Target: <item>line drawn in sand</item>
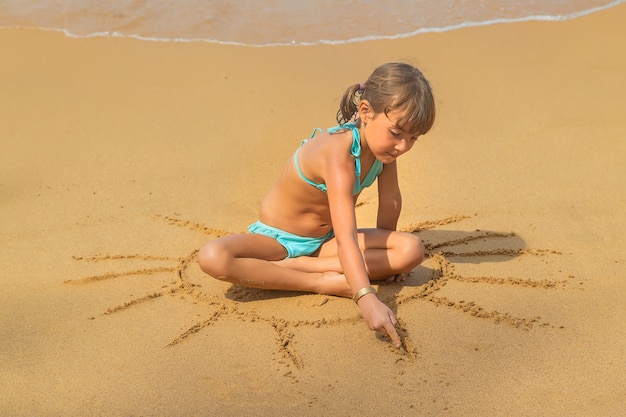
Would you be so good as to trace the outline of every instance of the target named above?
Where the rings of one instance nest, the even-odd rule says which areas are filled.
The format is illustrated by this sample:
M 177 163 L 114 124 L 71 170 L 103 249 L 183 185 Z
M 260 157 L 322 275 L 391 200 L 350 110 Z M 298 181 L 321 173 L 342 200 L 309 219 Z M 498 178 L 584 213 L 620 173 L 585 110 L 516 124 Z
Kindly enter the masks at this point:
M 88 262 L 157 261 L 168 265 L 95 275 L 64 281 L 70 285 L 82 285 L 119 278 L 167 273 L 172 275 L 171 281 L 159 289 L 107 309 L 102 315 L 110 315 L 165 295 L 182 296 L 207 307 L 206 316 L 172 340 L 166 347 L 175 346 L 224 318 L 234 318 L 241 321 L 264 323 L 274 330 L 276 344 L 281 357 L 280 362 L 289 369 L 284 376 L 292 376 L 291 368 L 302 369 L 305 363 L 293 345 L 294 333 L 299 326 L 318 327 L 343 324 L 353 324 L 362 320 L 357 308 L 352 316 L 345 314 L 345 303 L 351 300 L 331 296 L 255 289 L 239 287 L 213 279 L 203 274 L 198 267 L 196 257 L 198 249 L 185 256 L 174 257 L 140 254 L 118 255 L 101 254 L 72 258 L 78 261 Z M 561 256 L 559 251 L 540 249 L 527 249 L 521 238 L 514 233 L 476 230 L 472 232 L 444 231 L 436 228 L 465 220 L 470 216 L 457 216 L 420 223 L 401 229 L 421 236 L 426 248 L 428 266 L 418 266 L 419 273 L 414 270 L 404 284 L 379 285 L 379 297 L 394 309 L 418 300 L 453 309 L 461 313 L 526 330 L 536 326 L 558 328 L 538 317 L 518 317 L 510 313 L 487 310 L 473 301 L 453 300 L 438 294 L 448 283 L 453 282 L 533 288 L 548 290 L 567 286 L 568 280 L 538 280 L 509 277 L 503 278 L 488 276 L 464 276 L 456 272 L 452 259 L 464 259 L 469 262 L 497 258 L 502 261 L 525 256 Z M 391 349 L 399 356 L 398 360 L 414 361 L 419 353 L 402 318 L 398 317 L 397 329 L 402 341 L 402 349 Z M 154 215 L 155 219 L 166 222 L 170 225 L 217 237 L 232 233 L 170 216 Z M 293 303 L 280 304 L 280 300 L 288 300 L 294 296 L 299 296 L 298 305 L 310 307 L 294 318 Z M 250 301 L 271 300 L 271 306 L 266 308 Z M 483 245 L 472 251 L 471 245 L 477 242 Z

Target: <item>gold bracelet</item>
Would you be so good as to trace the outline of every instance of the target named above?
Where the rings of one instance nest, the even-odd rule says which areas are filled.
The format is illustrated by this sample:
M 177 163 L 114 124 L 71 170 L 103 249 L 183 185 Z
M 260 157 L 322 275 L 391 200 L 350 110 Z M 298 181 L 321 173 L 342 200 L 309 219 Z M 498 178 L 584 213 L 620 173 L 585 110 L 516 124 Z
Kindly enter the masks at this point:
M 354 302 L 358 304 L 359 299 L 365 295 L 371 293 L 377 294 L 376 293 L 376 289 L 371 286 L 367 287 L 365 287 L 356 292 L 353 297 Z

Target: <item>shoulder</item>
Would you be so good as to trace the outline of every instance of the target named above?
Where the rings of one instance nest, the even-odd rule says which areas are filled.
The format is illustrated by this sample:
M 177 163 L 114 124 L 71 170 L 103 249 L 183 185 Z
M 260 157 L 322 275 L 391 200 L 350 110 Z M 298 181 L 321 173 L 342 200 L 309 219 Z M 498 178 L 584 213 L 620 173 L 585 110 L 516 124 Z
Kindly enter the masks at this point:
M 379 177 L 379 181 L 383 181 L 384 182 L 388 181 L 392 181 L 397 183 L 398 179 L 397 165 L 396 161 L 392 161 L 392 162 L 384 164 L 380 163 L 382 166 L 380 169 Z
M 317 183 L 324 184 L 338 175 L 341 176 L 344 171 L 348 176 L 354 165 L 354 159 L 350 154 L 351 132 L 342 130 L 333 132 L 323 131 L 316 134 L 315 137 L 300 146 L 296 155 L 298 167 L 302 175 Z
M 380 195 L 383 196 L 380 200 L 383 201 L 391 199 L 400 194 L 396 161 L 394 161 L 383 165 L 382 171 L 378 177 L 378 190 Z
M 339 129 L 341 130 L 323 131 L 315 135 L 315 137 L 305 143 L 302 152 L 310 155 L 316 158 L 325 157 L 332 158 L 343 155 L 347 152 L 349 154 L 352 138 L 352 132 L 348 129 Z
M 351 149 L 353 141 L 352 132 L 348 129 L 342 129 L 330 132 L 325 132 L 324 136 L 320 138 L 319 147 L 318 151 L 311 153 L 309 162 L 316 167 L 316 174 L 327 184 L 345 183 L 351 187 L 355 177 L 355 158 L 351 153 Z

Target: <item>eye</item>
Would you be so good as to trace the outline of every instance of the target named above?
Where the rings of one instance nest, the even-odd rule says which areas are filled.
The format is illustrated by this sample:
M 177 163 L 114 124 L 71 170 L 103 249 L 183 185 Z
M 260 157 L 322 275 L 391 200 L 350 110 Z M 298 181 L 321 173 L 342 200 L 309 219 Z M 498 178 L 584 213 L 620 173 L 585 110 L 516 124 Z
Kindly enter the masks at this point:
M 391 130 L 390 129 L 390 133 L 395 137 L 400 137 L 401 133 L 397 131 Z

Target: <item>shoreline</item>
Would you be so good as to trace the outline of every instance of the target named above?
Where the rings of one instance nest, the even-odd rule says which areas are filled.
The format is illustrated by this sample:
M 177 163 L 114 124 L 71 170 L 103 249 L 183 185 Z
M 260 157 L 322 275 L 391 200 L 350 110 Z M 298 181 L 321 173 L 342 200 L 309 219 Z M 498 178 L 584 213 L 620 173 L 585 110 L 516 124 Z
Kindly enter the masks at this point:
M 526 16 L 509 18 L 505 17 L 488 19 L 479 21 L 470 21 L 441 26 L 434 26 L 416 29 L 406 32 L 390 35 L 368 35 L 356 36 L 341 40 L 322 39 L 315 41 L 282 41 L 258 44 L 205 38 L 185 37 L 176 37 L 172 38 L 164 37 L 147 36 L 138 34 L 125 34 L 118 31 L 104 30 L 82 35 L 75 34 L 69 28 L 51 28 L 39 26 L 0 26 L 0 30 L 35 30 L 57 32 L 62 33 L 69 38 L 80 39 L 87 39 L 99 37 L 105 37 L 131 39 L 150 42 L 205 43 L 229 46 L 260 48 L 270 47 L 304 47 L 330 45 L 339 46 L 355 43 L 377 41 L 391 41 L 410 38 L 424 34 L 442 33 L 470 28 L 506 24 L 513 24 L 531 22 L 560 22 L 576 19 L 617 7 L 624 4 L 624 0 L 615 0 L 606 5 L 590 7 L 589 9 L 557 15 L 533 14 Z

